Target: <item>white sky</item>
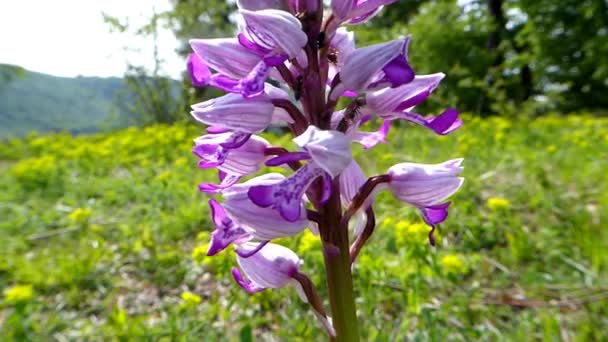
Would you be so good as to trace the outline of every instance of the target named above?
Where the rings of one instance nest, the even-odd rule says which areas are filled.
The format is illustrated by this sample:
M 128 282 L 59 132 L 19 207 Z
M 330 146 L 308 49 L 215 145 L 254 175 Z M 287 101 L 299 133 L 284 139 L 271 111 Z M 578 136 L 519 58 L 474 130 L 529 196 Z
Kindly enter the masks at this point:
M 78 75 L 91 76 L 123 76 L 127 62 L 152 68 L 153 64 L 153 42 L 150 38 L 144 39 L 133 34 L 110 33 L 109 26 L 103 22 L 102 12 L 121 18 L 129 17 L 129 23 L 137 26 L 146 23 L 154 9 L 158 12 L 169 9 L 168 0 L 0 0 L 0 63 L 19 65 L 29 70 L 60 76 L 73 77 Z M 179 78 L 180 72 L 185 69 L 185 63 L 175 52 L 178 43 L 170 31 L 162 29 L 159 33 L 159 44 L 160 56 L 164 59 L 163 73 L 175 78 Z M 138 50 L 141 52 L 125 52 L 126 45 L 131 50 Z

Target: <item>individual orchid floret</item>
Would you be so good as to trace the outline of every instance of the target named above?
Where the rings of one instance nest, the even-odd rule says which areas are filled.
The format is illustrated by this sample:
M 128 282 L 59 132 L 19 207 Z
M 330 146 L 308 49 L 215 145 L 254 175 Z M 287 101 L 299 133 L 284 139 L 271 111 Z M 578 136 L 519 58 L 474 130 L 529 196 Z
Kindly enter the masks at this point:
M 365 95 L 365 105 L 363 111 L 372 113 L 382 117 L 385 114 L 407 110 L 425 101 L 428 97 L 438 86 L 441 81 L 446 75 L 442 73 L 438 73 L 427 75 L 418 75 L 410 82 L 401 86 L 394 88 L 389 87 L 370 92 Z
M 246 243 L 236 248 L 237 256 L 237 262 L 243 273 L 242 275 L 238 268 L 234 268 L 232 272 L 235 279 L 238 284 L 249 293 L 254 293 L 262 291 L 268 288 L 278 289 L 284 287 L 293 281 L 295 276 L 299 271 L 300 266 L 303 262 L 294 252 L 287 248 L 276 244 L 269 243 L 265 245 L 254 254 L 251 254 L 259 248 L 259 243 Z
M 408 36 L 407 38 L 365 47 L 357 49 L 350 54 L 339 74 L 341 82 L 332 92 L 332 98 L 336 98 L 346 91 L 352 91 L 357 92 L 373 90 L 377 88 L 386 86 L 393 87 L 398 87 L 408 83 L 414 79 L 415 75 L 414 71 L 409 64 L 407 57 L 407 52 L 410 39 Z
M 389 179 L 388 183 L 388 187 L 396 198 L 413 206 L 419 208 L 426 223 L 434 229 L 436 225 L 444 221 L 447 217 L 447 209 L 451 203 L 442 203 L 449 197 L 455 193 L 463 184 L 465 178 L 457 177 L 463 170 L 461 166 L 463 159 L 455 159 L 439 164 L 432 165 L 426 164 L 404 163 L 398 164 L 390 168 L 388 172 Z M 434 244 L 432 232 L 429 236 L 431 240 L 431 244 Z
M 258 136 L 237 132 L 233 133 L 227 132 L 228 133 L 210 134 L 195 139 L 196 146 L 193 149 L 193 153 L 200 158 L 199 167 L 204 168 L 215 168 L 228 174 L 242 176 L 254 173 L 258 171 L 267 157 L 264 152 L 266 148 L 270 146 L 269 142 Z
M 308 153 L 315 164 L 320 167 L 333 177 L 335 177 L 347 167 L 352 159 L 352 155 L 350 149 L 350 141 L 343 133 L 333 130 L 321 130 L 315 126 L 310 125 L 304 133 L 292 140 L 304 151 Z
M 285 180 L 285 176 L 277 173 L 269 173 L 252 179 L 241 184 L 237 184 L 221 192 L 224 200 L 223 204 L 230 217 L 244 226 L 248 227 L 253 237 L 259 240 L 270 240 L 283 237 L 290 237 L 304 230 L 309 224 L 306 214 L 304 203 L 301 199 L 297 205 L 299 209 L 299 215 L 290 221 L 287 220 L 276 211 L 270 208 L 261 208 L 252 202 L 248 195 L 248 191 L 253 187 L 260 186 L 271 186 L 279 183 Z
M 274 110 L 274 107 L 271 101 L 266 95 L 262 95 L 252 98 L 246 99 L 237 94 L 227 94 L 223 96 L 193 105 L 191 114 L 196 120 L 206 124 L 241 132 L 248 133 L 254 133 L 263 131 L 271 123 Z
M 260 59 L 259 56 L 240 44 L 238 38 L 216 38 L 212 39 L 191 39 L 189 43 L 196 55 L 201 58 L 205 65 L 213 69 L 223 76 L 238 80 L 248 75 L 251 71 L 258 63 Z
M 249 40 L 261 48 L 268 51 L 267 56 L 285 54 L 290 58 L 295 58 L 302 57 L 304 53 L 303 48 L 307 43 L 308 39 L 302 28 L 300 21 L 294 16 L 288 12 L 272 9 L 253 11 L 242 9 L 239 11 L 242 16 L 245 23 L 244 32 Z
M 282 182 L 272 185 L 265 185 L 255 186 L 250 189 L 248 194 L 253 203 L 264 208 L 275 208 L 288 221 L 292 222 L 303 213 L 300 204 L 305 193 L 315 179 L 322 177 L 324 186 L 321 202 L 326 200 L 330 193 L 330 178 L 336 177 L 350 164 L 352 157 L 350 150 L 350 141 L 343 133 L 333 130 L 326 131 L 310 125 L 305 132 L 292 140 L 304 151 L 281 156 L 267 162 L 267 164 L 277 160 L 277 159 L 284 163 L 291 161 L 310 159 L 308 163 Z
M 463 159 L 455 159 L 439 164 L 430 164 L 402 163 L 392 166 L 387 173 L 390 177 L 388 184 L 389 189 L 397 199 L 419 208 L 430 207 L 439 204 L 457 191 L 461 186 L 465 179 L 457 176 L 463 171 L 462 163 Z

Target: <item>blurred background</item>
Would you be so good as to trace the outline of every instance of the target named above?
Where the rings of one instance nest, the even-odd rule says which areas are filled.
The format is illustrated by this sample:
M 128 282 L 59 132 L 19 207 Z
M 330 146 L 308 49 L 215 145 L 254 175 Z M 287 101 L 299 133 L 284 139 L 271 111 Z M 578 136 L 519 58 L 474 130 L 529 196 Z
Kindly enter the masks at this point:
M 184 70 L 189 38 L 225 37 L 235 34 L 235 2 L 216 0 L 55 0 L 0 0 L 0 291 L 0 340 L 271 340 L 316 340 L 322 334 L 313 316 L 291 288 L 249 296 L 230 280 L 234 254 L 205 258 L 211 228 L 205 197 L 197 191 L 197 183 L 215 179 L 215 173 L 199 170 L 191 153 L 192 139 L 205 132 L 190 119 L 189 105 L 219 95 L 214 89 L 193 89 Z M 402 160 L 432 163 L 464 156 L 466 184 L 455 198 L 449 220 L 440 227 L 437 248 L 427 245 L 427 230 L 416 213 L 383 194 L 375 203 L 379 228 L 360 258 L 355 273 L 361 331 L 364 340 L 577 340 L 608 340 L 608 186 L 606 180 L 608 148 L 608 3 L 603 0 L 403 0 L 387 7 L 369 24 L 354 27 L 358 47 L 411 34 L 410 61 L 418 74 L 443 72 L 448 75 L 420 112 L 432 114 L 450 106 L 463 111 L 464 126 L 452 135 L 440 138 L 406 123 L 392 130 L 388 143 L 369 151 L 353 150 L 369 176 L 383 171 Z M 321 248 L 313 234 L 305 233 L 282 243 L 297 251 L 305 261 L 304 269 L 324 293 Z M 266 134 L 272 142 L 287 143 L 288 136 Z

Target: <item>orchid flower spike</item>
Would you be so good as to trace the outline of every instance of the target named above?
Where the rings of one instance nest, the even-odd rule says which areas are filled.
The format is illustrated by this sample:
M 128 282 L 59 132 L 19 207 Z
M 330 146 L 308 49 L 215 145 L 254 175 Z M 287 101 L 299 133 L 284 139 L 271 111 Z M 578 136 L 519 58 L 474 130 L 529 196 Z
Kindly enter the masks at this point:
M 408 59 L 410 37 L 357 48 L 354 34 L 343 26 L 364 23 L 395 0 L 330 0 L 331 14 L 324 15 L 324 2 L 317 0 L 236 0 L 238 31 L 234 37 L 190 40 L 193 53 L 189 55 L 187 67 L 193 87 L 213 87 L 223 91 L 225 95 L 192 105 L 191 114 L 195 120 L 208 126 L 205 133 L 194 140 L 193 152 L 201 169 L 217 168 L 219 181 L 198 184 L 200 192 L 217 197 L 208 200 L 213 228 L 207 254 L 212 257 L 232 245 L 236 250 L 238 267 L 233 268 L 233 275 L 239 286 L 251 293 L 293 285 L 330 336 L 338 341 L 357 341 L 356 311 L 352 285 L 351 267 L 366 244 L 370 243 L 376 224 L 374 201 L 379 190 L 387 189 L 400 201 L 418 209 L 424 221 L 433 229 L 447 218 L 448 200 L 462 185 L 462 159 L 455 159 L 436 165 L 401 163 L 394 165 L 384 174 L 368 177 L 351 152 L 353 143 L 360 144 L 365 152 L 381 143 L 386 144 L 391 123 L 397 120 L 412 122 L 441 135 L 447 135 L 462 126 L 457 109 L 449 108 L 435 116 L 418 113 L 417 107 L 431 95 L 446 75 L 440 72 L 417 76 Z M 276 238 L 292 238 L 308 228 L 321 239 L 328 280 L 327 284 L 333 319 L 328 315 L 311 279 L 301 271 L 302 259 L 289 249 L 273 243 Z M 276 133 L 290 131 L 293 144 L 280 146 L 286 139 L 267 138 L 266 130 Z M 284 167 L 283 174 L 263 171 L 266 167 Z M 380 128 L 374 131 L 365 128 L 368 123 Z M 345 100 L 350 102 L 342 109 L 336 107 Z

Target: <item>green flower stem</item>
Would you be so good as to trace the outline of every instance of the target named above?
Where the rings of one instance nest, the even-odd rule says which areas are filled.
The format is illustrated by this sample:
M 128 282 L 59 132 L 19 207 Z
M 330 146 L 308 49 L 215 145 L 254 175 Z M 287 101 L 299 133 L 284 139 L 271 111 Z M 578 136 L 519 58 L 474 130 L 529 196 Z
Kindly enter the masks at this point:
M 354 292 L 349 257 L 349 249 L 348 230 L 343 228 L 340 223 L 341 217 L 340 196 L 338 180 L 336 179 L 333 184 L 332 195 L 329 201 L 321 210 L 320 230 L 323 243 L 324 257 L 331 312 L 332 321 L 338 337 L 331 341 L 341 342 L 358 342 L 359 338 Z

